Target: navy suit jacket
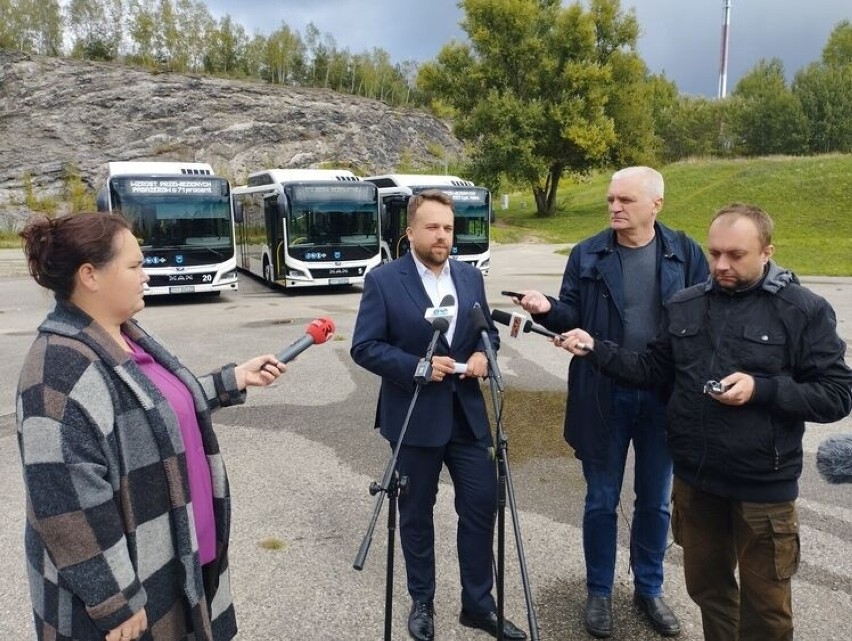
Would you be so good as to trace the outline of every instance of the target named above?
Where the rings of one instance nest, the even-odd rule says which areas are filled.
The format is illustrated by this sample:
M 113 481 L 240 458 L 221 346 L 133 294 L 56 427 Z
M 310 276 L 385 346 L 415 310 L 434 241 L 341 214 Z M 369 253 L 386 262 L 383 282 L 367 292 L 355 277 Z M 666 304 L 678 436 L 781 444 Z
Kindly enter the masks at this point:
M 350 352 L 355 363 L 382 377 L 375 424 L 390 442 L 397 441 L 416 386 L 413 378 L 419 360 L 425 355 L 433 335 L 432 325 L 423 317 L 426 309 L 433 306 L 422 282 L 411 253 L 367 273 Z M 455 396 L 475 436 L 480 439 L 489 433 L 489 424 L 479 379 L 452 375 L 439 382 L 424 384 L 417 401 L 404 440 L 405 446 L 436 447 L 446 444 L 451 436 Z M 452 347 L 442 335 L 435 349 L 435 355 L 448 355 L 458 362 L 466 362 L 473 352 L 484 350 L 481 333 L 470 318 L 470 312 L 476 302 L 481 306 L 489 327 L 489 337 L 494 351 L 499 348 L 499 336 L 490 317 L 482 275 L 478 269 L 462 262 L 450 261 L 450 271 L 457 293 L 457 318 Z

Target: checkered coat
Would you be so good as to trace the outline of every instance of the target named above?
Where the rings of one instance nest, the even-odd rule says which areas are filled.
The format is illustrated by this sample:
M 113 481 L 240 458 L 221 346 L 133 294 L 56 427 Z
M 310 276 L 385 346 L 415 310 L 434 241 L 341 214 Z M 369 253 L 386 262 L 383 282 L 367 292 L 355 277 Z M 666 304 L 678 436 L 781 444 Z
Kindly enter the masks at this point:
M 75 306 L 59 301 L 43 323 L 22 369 L 17 398 L 17 431 L 26 491 L 25 547 L 37 639 L 55 641 L 102 641 L 105 634 L 145 606 L 149 628 L 140 638 L 146 641 L 224 641 L 236 636 L 236 624 L 230 593 L 227 554 L 230 524 L 230 498 L 228 481 L 211 421 L 211 410 L 244 401 L 245 395 L 237 390 L 233 364 L 198 379 L 158 342 L 131 320 L 122 330 L 186 385 L 193 397 L 212 476 L 218 559 L 201 569 L 189 495 L 185 454 L 177 420 L 162 394 L 100 326 Z

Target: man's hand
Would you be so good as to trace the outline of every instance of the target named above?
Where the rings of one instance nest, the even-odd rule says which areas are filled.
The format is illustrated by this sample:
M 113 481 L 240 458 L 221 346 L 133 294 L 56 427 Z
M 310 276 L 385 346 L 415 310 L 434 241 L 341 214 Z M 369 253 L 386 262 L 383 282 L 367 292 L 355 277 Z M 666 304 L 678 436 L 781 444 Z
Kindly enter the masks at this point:
M 753 377 L 747 374 L 740 372 L 736 372 L 724 378 L 720 381 L 725 387 L 725 391 L 721 393 L 710 393 L 709 395 L 714 399 L 723 404 L 733 406 L 739 406 L 748 403 L 754 395 L 755 389 L 755 382 Z
M 433 356 L 431 361 L 432 369 L 432 374 L 430 380 L 434 382 L 440 382 L 448 376 L 458 373 L 457 365 L 454 359 L 448 356 Z M 466 368 L 464 372 L 460 374 L 460 378 L 471 377 L 485 377 L 488 373 L 488 366 L 487 359 L 484 353 L 480 352 L 476 352 L 471 355 L 466 364 Z
M 435 382 L 439 382 L 443 381 L 445 377 L 453 375 L 455 362 L 450 356 L 433 356 L 431 360 L 432 370 L 431 381 Z
M 487 376 L 488 372 L 488 364 L 486 355 L 482 352 L 474 352 L 467 361 L 467 369 L 465 373 L 460 375 L 460 378 L 471 377 L 476 377 L 483 378 Z
M 139 610 L 131 617 L 115 628 L 109 631 L 106 635 L 105 641 L 129 641 L 137 639 L 147 628 L 147 615 L 144 607 Z
M 585 356 L 594 349 L 594 339 L 584 330 L 577 328 L 562 334 L 562 340 L 555 338 L 553 340 L 554 344 L 570 352 L 576 356 Z
M 549 299 L 542 293 L 534 290 L 525 290 L 518 292 L 524 295 L 521 299 L 515 298 L 511 299 L 520 305 L 526 311 L 532 314 L 545 314 L 551 310 L 551 304 Z

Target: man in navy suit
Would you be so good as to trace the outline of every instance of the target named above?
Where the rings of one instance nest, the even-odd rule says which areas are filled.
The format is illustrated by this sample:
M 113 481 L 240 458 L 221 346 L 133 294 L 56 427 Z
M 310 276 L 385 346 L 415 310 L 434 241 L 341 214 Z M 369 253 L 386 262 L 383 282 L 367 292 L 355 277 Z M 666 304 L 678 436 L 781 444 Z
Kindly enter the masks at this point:
M 419 360 L 425 356 L 434 331 L 424 314 L 428 307 L 436 307 L 450 294 L 457 303 L 457 313 L 433 350 L 431 379 L 421 389 L 398 457 L 399 476 L 408 478 L 407 490 L 399 499 L 401 541 L 406 564 L 408 589 L 412 602 L 407 628 L 416 641 L 431 641 L 434 637 L 435 566 L 433 512 L 441 469 L 445 463 L 455 486 L 458 521 L 457 543 L 462 587 L 460 623 L 497 635 L 496 605 L 493 596 L 492 548 L 497 492 L 496 468 L 492 457 L 493 443 L 479 378 L 487 375 L 488 366 L 481 335 L 469 313 L 478 302 L 489 325 L 490 341 L 496 350 L 500 339 L 490 319 L 482 275 L 475 267 L 448 259 L 453 239 L 454 215 L 451 198 L 438 190 L 426 190 L 409 199 L 407 236 L 412 252 L 367 274 L 350 353 L 357 364 L 382 377 L 376 421 L 382 435 L 394 446 L 398 439 L 416 387 L 414 376 Z M 505 619 L 503 634 L 505 639 L 526 639 L 525 633 Z M 454 375 L 455 363 L 467 364 L 463 374 Z

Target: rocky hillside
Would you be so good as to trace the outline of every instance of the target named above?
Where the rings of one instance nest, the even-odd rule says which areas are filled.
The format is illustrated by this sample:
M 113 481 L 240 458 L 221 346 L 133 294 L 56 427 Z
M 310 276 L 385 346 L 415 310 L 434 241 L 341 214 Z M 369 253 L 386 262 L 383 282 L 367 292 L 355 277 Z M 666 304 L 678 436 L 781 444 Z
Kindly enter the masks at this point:
M 0 50 L 0 219 L 27 215 L 25 176 L 31 176 L 34 195 L 62 200 L 66 167 L 72 162 L 87 186 L 96 192 L 105 176 L 107 162 L 114 160 L 191 160 L 209 162 L 217 172 L 236 182 L 243 181 L 249 172 L 270 167 L 350 166 L 364 172 L 390 172 L 404 159 L 407 164 L 426 167 L 460 156 L 461 146 L 444 123 L 424 113 L 394 110 L 383 103 L 324 90 L 285 87 L 209 77 L 151 72 L 108 63 L 95 63 L 64 59 L 28 57 Z

